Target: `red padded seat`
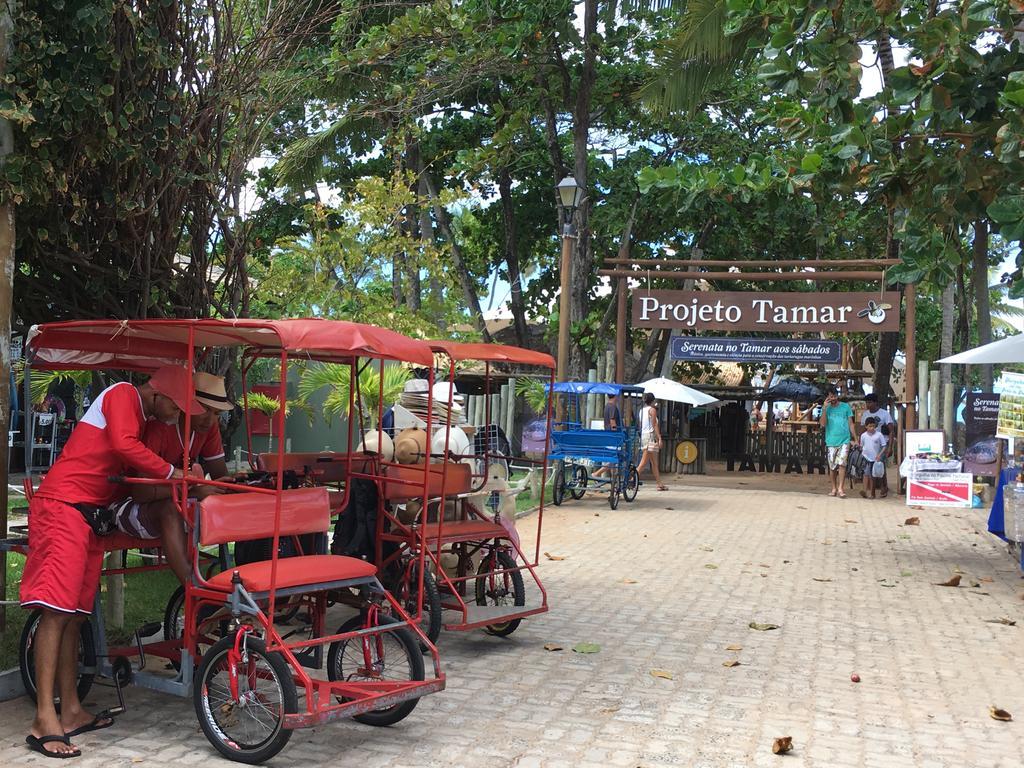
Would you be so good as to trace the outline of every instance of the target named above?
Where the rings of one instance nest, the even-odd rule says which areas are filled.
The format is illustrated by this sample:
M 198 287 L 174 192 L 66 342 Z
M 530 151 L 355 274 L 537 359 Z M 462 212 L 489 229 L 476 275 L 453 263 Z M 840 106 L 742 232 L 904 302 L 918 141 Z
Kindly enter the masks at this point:
M 370 577 L 376 575 L 376 567 L 372 564 L 357 558 L 335 555 L 308 555 L 278 559 L 275 586 L 279 589 Z M 232 589 L 231 581 L 235 570 L 240 574 L 244 588 L 250 592 L 268 592 L 271 587 L 271 560 L 251 563 L 223 571 L 209 579 L 210 586 L 227 591 Z
M 444 541 L 474 541 L 497 538 L 508 538 L 508 533 L 502 525 L 488 520 L 474 518 L 466 520 L 445 521 L 442 529 L 437 522 L 426 524 L 425 536 L 429 540 L 437 540 L 439 529 Z

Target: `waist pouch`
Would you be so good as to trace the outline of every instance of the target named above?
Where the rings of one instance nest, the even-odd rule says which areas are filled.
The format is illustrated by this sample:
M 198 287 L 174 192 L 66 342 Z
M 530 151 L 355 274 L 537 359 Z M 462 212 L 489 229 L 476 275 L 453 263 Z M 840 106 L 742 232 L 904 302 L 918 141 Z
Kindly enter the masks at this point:
M 115 513 L 113 509 L 109 507 L 92 505 L 83 503 L 72 504 L 80 512 L 87 523 L 97 536 L 106 536 L 116 531 L 114 520 Z

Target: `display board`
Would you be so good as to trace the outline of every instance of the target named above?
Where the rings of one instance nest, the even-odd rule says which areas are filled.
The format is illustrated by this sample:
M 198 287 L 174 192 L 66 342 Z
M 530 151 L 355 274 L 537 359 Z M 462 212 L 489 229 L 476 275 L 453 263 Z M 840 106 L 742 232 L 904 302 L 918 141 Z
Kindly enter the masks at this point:
M 907 504 L 913 506 L 946 507 L 971 507 L 973 496 L 973 476 L 969 473 L 920 472 L 910 475 L 907 484 Z
M 998 437 L 1009 438 L 1024 438 L 1024 374 L 1004 373 L 999 378 L 1000 392 L 996 433 Z
M 678 337 L 672 337 L 670 351 L 671 359 L 684 361 L 786 363 L 839 363 L 841 358 L 841 343 L 837 341 L 816 340 L 746 338 L 718 337 Z

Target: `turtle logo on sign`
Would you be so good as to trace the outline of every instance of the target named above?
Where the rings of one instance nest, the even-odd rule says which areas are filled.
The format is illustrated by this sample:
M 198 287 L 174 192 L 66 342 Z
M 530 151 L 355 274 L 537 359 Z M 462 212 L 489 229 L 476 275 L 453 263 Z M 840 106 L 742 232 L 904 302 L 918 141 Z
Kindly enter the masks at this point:
M 887 310 L 892 309 L 892 305 L 887 303 L 877 303 L 873 300 L 869 300 L 867 308 L 858 312 L 858 317 L 866 318 L 873 324 L 883 324 L 887 316 Z

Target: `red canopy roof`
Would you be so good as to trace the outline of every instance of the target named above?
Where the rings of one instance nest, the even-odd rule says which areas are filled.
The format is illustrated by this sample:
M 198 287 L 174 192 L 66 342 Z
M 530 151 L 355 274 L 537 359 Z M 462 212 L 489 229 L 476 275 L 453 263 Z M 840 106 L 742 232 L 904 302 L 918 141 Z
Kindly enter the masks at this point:
M 464 361 L 469 360 L 492 362 L 502 362 L 541 366 L 551 369 L 555 369 L 555 362 L 551 355 L 517 347 L 483 343 L 465 343 L 437 340 L 427 342 L 435 352 L 442 352 L 454 360 Z
M 151 320 L 92 320 L 51 323 L 35 326 L 30 331 L 26 345 L 34 367 L 61 368 L 121 368 L 135 370 L 151 370 L 166 364 L 183 364 L 187 361 L 189 332 L 193 330 L 195 347 L 245 347 L 263 354 L 274 354 L 286 349 L 289 356 L 343 362 L 359 357 L 369 357 L 432 366 L 433 354 L 430 345 L 383 328 L 344 321 L 316 319 L 261 320 L 256 319 L 155 319 Z

